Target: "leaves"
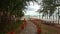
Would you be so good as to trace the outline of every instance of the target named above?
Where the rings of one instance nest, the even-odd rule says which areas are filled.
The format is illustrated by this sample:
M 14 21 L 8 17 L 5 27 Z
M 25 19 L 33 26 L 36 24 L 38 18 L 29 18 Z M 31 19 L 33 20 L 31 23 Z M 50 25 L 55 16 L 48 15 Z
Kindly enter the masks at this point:
M 33 0 L 0 0 L 0 30 L 2 30 L 4 32 L 4 34 L 9 31 L 13 30 L 19 27 L 22 22 L 22 21 L 20 21 L 20 19 L 21 17 L 24 16 L 24 12 L 22 10 L 24 10 L 26 5 L 27 5 L 26 2 L 33 1 Z M 18 19 L 15 21 L 16 18 L 18 18 Z M 0 32 L 0 33 L 2 33 Z M 19 18 L 18 17 L 19 17 Z M 19 21 L 18 20 L 19 20 Z M 18 21 L 18 22 L 17 22 Z
M 56 8 L 56 4 L 52 2 L 55 2 L 56 0 L 42 0 L 43 5 L 42 6 L 43 6 L 43 10 L 40 11 L 40 12 L 43 12 L 43 15 L 45 15 L 45 14 L 49 14 L 50 17 L 54 12 Z M 48 11 L 50 12 L 48 13 Z M 44 13 L 46 13 L 44 14 Z

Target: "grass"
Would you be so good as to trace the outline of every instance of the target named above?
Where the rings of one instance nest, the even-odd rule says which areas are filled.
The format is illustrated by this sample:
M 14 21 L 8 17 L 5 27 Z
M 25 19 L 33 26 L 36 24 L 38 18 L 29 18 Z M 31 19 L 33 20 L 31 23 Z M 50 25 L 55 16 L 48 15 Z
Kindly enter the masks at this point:
M 0 28 L 4 30 L 1 32 L 0 33 L 1 34 L 5 34 L 5 33 L 10 31 L 15 30 L 18 28 L 19 28 L 19 27 L 22 23 L 22 21 L 20 20 L 16 22 L 13 22 L 15 23 L 5 25 L 1 24 L 2 25 L 4 26 L 0 26 L 1 27 L 3 28 Z
M 59 34 L 59 31 L 56 29 L 48 25 L 41 24 L 42 34 Z

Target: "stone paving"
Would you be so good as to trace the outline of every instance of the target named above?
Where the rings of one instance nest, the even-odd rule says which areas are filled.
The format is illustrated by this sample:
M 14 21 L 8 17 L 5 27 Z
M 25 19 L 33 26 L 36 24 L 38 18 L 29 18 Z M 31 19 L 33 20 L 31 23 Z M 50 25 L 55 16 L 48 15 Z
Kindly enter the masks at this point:
M 29 21 L 28 20 L 26 27 L 23 31 L 20 32 L 20 34 L 37 34 L 37 29 L 36 25 Z

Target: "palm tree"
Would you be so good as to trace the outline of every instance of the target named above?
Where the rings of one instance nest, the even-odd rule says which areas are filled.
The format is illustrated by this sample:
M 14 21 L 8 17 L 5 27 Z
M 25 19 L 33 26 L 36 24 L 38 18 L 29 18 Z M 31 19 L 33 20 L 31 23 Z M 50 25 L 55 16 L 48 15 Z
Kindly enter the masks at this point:
M 45 16 L 49 14 L 48 18 L 49 16 L 49 18 L 54 14 L 55 10 L 57 10 L 56 6 L 57 7 L 60 6 L 60 4 L 55 2 L 57 2 L 57 0 L 42 0 L 42 5 L 41 5 L 43 9 L 41 11 L 39 8 L 38 12 L 41 13 L 43 13 L 43 16 Z M 58 14 L 59 14 L 59 10 L 58 9 Z M 59 15 L 57 16 L 60 17 Z M 40 10 L 40 11 L 39 12 L 39 10 Z M 53 17 L 54 17 L 54 16 L 53 15 Z

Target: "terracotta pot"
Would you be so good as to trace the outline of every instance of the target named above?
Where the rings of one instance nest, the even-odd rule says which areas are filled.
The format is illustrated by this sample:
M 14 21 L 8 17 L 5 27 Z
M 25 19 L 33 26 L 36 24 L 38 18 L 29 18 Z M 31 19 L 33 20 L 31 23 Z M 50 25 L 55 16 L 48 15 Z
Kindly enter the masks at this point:
M 6 34 L 15 34 L 15 32 L 13 31 L 9 32 Z
M 41 34 L 41 28 L 37 28 L 37 34 Z

